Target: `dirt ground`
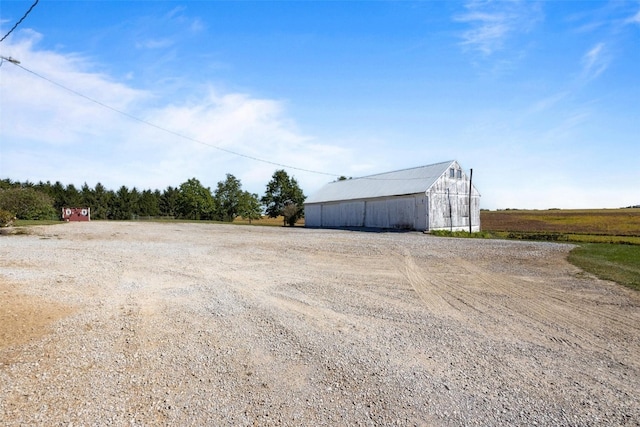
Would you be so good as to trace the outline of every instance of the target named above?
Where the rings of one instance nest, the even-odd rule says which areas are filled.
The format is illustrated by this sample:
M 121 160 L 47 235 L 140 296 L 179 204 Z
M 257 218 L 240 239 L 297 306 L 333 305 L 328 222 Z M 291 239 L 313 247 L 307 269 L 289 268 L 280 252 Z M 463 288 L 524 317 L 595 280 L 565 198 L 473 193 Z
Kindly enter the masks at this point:
M 418 233 L 373 233 L 295 228 L 169 223 L 91 222 L 33 228 L 29 235 L 0 235 L 0 425 L 10 425 L 640 425 L 640 294 L 590 276 L 565 262 L 570 245 L 530 242 L 438 238 Z

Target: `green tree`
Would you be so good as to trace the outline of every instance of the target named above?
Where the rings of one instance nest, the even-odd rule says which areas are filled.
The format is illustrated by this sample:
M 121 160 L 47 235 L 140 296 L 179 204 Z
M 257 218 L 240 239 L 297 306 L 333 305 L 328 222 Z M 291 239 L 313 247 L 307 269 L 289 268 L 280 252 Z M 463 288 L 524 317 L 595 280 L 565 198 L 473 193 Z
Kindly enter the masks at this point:
M 133 215 L 133 219 L 137 219 L 138 216 L 140 216 L 140 202 L 141 194 L 139 190 L 135 187 L 131 189 L 130 194 L 129 205 Z
M 179 193 L 177 201 L 177 213 L 181 218 L 201 220 L 202 219 L 212 219 L 215 206 L 213 197 L 209 188 L 202 185 L 196 178 L 192 178 L 180 185 L 179 189 Z
M 295 179 L 289 176 L 285 170 L 277 170 L 272 177 L 272 179 L 267 185 L 266 192 L 261 200 L 266 209 L 267 215 L 272 218 L 280 216 L 284 216 L 284 225 L 288 225 L 293 226 L 300 218 L 304 217 L 303 203 L 306 197 Z
M 242 218 L 249 221 L 249 223 L 262 217 L 262 206 L 259 199 L 257 194 L 243 191 L 241 195 L 238 213 Z
M 233 174 L 226 174 L 226 180 L 217 183 L 217 187 L 214 193 L 215 207 L 215 219 L 228 222 L 232 222 L 240 213 L 242 198 L 242 186 L 240 181 Z
M 113 203 L 114 195 L 113 191 L 107 190 L 101 183 L 97 183 L 93 191 L 91 192 L 94 204 L 88 205 L 91 209 L 91 219 L 108 219 L 111 213 L 110 208 Z
M 160 193 L 153 192 L 150 190 L 144 190 L 141 194 L 138 203 L 138 214 L 145 217 L 158 216 L 160 212 L 159 201 L 160 203 Z
M 160 215 L 170 217 L 177 217 L 178 207 L 179 189 L 170 186 L 165 189 L 160 198 Z
M 46 194 L 33 188 L 21 188 L 17 187 L 0 190 L 0 210 L 7 211 L 14 215 L 17 219 L 32 220 L 53 219 L 59 216 L 53 206 L 53 199 Z
M 5 179 L 0 180 L 0 189 L 5 189 L 18 187 L 19 185 L 19 183 L 14 183 L 11 179 L 7 178 Z
M 90 208 L 93 220 L 95 218 L 95 212 L 97 203 L 96 200 L 96 196 L 94 190 L 90 188 L 86 182 L 82 186 L 80 190 L 81 195 L 81 199 L 80 206 L 82 207 L 86 207 Z
M 65 187 L 60 181 L 56 181 L 55 184 L 51 185 L 49 191 L 49 195 L 53 198 L 54 202 L 54 207 L 57 212 L 61 212 L 61 208 L 65 207 Z
M 121 186 L 119 190 L 115 194 L 110 207 L 110 219 L 119 220 L 129 220 L 133 218 L 134 214 L 134 202 L 133 198 L 135 197 L 129 189 L 125 186 Z
M 68 184 L 64 192 L 63 199 L 64 207 L 81 207 L 82 203 L 82 193 L 72 184 Z

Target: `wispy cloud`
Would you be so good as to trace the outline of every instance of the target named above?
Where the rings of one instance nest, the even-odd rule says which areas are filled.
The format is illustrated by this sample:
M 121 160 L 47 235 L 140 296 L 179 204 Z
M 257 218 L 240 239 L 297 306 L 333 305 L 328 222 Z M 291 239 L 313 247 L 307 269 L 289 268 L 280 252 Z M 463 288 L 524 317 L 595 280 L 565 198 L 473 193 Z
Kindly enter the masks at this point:
M 151 39 L 143 40 L 136 42 L 136 47 L 146 49 L 164 49 L 170 47 L 175 44 L 175 41 L 168 38 L 162 39 Z
M 629 24 L 633 24 L 640 25 L 640 10 L 638 10 L 634 15 L 628 18 L 625 22 L 625 23 Z
M 570 95 L 570 91 L 563 91 L 558 93 L 548 96 L 542 99 L 538 100 L 529 108 L 528 113 L 533 114 L 542 113 L 551 110 L 559 104 L 564 100 Z
M 607 69 L 610 63 L 610 57 L 607 53 L 605 44 L 601 42 L 595 45 L 587 52 L 582 56 L 582 74 L 585 79 L 590 80 L 595 79 Z
M 538 3 L 517 0 L 507 1 L 473 0 L 465 5 L 466 12 L 455 16 L 454 20 L 468 25 L 468 29 L 461 33 L 462 46 L 479 52 L 486 57 L 498 51 L 503 49 L 508 40 L 514 35 L 530 31 L 536 23 L 541 20 L 541 12 Z

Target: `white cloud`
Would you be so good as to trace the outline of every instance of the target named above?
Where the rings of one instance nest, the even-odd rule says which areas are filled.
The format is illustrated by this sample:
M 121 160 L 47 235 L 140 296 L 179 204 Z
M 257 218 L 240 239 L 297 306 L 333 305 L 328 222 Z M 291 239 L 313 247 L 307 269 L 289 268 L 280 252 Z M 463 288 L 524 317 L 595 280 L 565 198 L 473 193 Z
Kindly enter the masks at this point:
M 44 181 L 48 180 L 79 185 L 86 181 L 90 185 L 100 182 L 112 190 L 121 186 L 162 189 L 169 185 L 176 186 L 194 176 L 211 188 L 229 172 L 242 180 L 245 189 L 261 194 L 274 171 L 287 166 L 321 172 L 349 173 L 351 151 L 304 134 L 287 115 L 286 104 L 278 100 L 256 98 L 249 94 L 224 92 L 212 87 L 194 87 L 170 104 L 163 104 L 163 88 L 159 87 L 152 92 L 139 90 L 92 70 L 90 61 L 78 55 L 65 55 L 35 48 L 41 35 L 30 33 L 20 41 L 7 45 L 5 51 L 21 61 L 24 67 L 44 77 L 45 80 L 7 62 L 3 67 L 0 106 L 3 116 L 0 126 L 2 137 L 0 168 L 3 176 L 16 180 Z M 307 193 L 333 177 L 290 168 L 288 172 L 296 177 Z M 71 93 L 51 82 L 62 85 L 76 92 Z M 138 117 L 147 124 L 126 115 Z
M 455 16 L 454 20 L 468 25 L 468 29 L 461 34 L 462 45 L 469 48 L 481 52 L 484 56 L 488 56 L 503 49 L 509 38 L 516 34 L 527 32 L 542 18 L 537 3 L 522 1 L 483 1 L 473 0 L 464 5 L 468 12 Z

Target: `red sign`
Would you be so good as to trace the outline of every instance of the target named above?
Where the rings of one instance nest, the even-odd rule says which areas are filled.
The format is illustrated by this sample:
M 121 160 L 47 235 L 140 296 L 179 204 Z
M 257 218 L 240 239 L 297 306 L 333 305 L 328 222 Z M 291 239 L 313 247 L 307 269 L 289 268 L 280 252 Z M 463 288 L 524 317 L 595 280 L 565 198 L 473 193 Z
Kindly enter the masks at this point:
M 64 221 L 90 221 L 90 208 L 62 208 L 62 217 Z

